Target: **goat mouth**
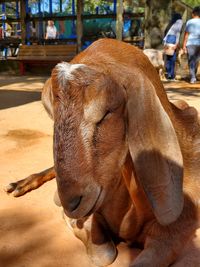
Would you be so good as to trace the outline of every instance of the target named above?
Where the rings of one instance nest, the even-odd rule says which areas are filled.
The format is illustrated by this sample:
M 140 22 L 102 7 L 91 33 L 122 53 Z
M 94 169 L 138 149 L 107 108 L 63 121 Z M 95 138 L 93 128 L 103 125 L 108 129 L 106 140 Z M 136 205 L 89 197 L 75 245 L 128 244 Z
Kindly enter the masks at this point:
M 101 186 L 98 191 L 99 191 L 96 196 L 96 197 L 92 203 L 88 205 L 87 204 L 88 201 L 92 201 L 87 199 L 87 197 L 82 197 L 82 198 L 79 204 L 76 209 L 71 212 L 68 212 L 68 211 L 64 209 L 65 214 L 69 217 L 71 218 L 78 219 L 89 216 L 95 212 L 100 206 L 102 202 L 103 198 L 103 194 L 102 193 L 103 191 Z
M 101 206 L 99 205 L 103 202 L 101 201 L 102 197 L 100 196 L 104 195 L 102 193 L 102 188 L 100 188 L 100 191 L 98 196 L 97 197 L 96 202 L 95 200 L 94 204 L 89 211 L 84 217 L 90 216 L 92 214 Z

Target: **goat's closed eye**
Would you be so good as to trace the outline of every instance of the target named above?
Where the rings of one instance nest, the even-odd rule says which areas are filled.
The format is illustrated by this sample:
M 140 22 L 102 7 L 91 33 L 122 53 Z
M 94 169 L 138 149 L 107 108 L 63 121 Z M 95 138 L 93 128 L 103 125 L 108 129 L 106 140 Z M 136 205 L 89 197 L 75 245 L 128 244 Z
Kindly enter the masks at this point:
M 100 125 L 111 113 L 112 112 L 109 111 L 105 112 L 105 113 L 101 119 L 96 123 L 96 126 L 99 127 Z

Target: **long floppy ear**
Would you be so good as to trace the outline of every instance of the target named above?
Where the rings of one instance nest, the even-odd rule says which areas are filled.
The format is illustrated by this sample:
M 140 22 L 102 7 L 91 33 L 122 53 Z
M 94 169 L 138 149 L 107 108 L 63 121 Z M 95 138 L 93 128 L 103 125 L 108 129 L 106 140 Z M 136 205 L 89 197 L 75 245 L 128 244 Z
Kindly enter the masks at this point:
M 160 224 L 165 225 L 170 224 L 178 218 L 183 208 L 183 194 L 182 190 L 183 170 L 183 161 L 181 151 L 175 131 L 171 121 L 168 115 L 162 105 L 153 85 L 147 77 L 137 74 L 137 76 L 129 85 L 127 89 L 128 98 L 127 102 L 128 116 L 128 140 L 130 153 L 132 158 L 136 177 L 143 189 L 152 208 L 154 214 Z M 164 102 L 168 104 L 167 99 L 164 99 Z
M 43 87 L 42 94 L 42 98 L 41 96 L 42 102 L 42 103 L 44 107 L 51 119 L 53 119 L 53 100 L 52 83 L 51 78 L 49 78 L 45 83 Z

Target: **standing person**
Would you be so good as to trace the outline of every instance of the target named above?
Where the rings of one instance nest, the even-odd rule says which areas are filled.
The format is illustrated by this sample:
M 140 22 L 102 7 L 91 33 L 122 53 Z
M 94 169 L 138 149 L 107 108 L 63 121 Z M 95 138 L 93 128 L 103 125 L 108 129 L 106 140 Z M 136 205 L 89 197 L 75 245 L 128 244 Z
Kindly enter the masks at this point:
M 46 34 L 45 39 L 55 39 L 57 36 L 57 30 L 54 24 L 54 21 L 50 20 L 49 19 L 46 31 Z
M 12 31 L 12 25 L 8 23 L 6 23 L 5 26 L 5 37 L 11 37 Z
M 167 77 L 165 77 L 169 80 L 174 80 L 175 78 L 175 72 L 176 54 L 179 43 L 180 35 L 183 24 L 182 18 L 180 14 L 178 13 L 173 13 L 172 18 L 165 31 L 165 36 L 163 40 L 164 42 L 165 65 L 165 66 L 167 73 Z
M 198 6 L 193 9 L 192 14 L 192 19 L 191 19 L 187 21 L 183 43 L 183 48 L 184 52 L 188 54 L 188 61 L 190 74 L 191 78 L 190 83 L 195 83 L 197 80 L 196 75 L 197 73 L 198 63 L 200 60 L 200 6 Z

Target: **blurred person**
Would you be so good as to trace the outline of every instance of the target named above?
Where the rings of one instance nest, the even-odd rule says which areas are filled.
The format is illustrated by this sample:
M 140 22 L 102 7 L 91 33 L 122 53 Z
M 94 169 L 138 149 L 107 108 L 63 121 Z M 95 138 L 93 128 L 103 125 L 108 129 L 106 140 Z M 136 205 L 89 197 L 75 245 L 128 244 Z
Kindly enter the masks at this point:
M 54 24 L 54 21 L 50 20 L 49 19 L 48 24 L 46 30 L 46 34 L 45 39 L 56 39 L 57 35 L 57 30 Z
M 177 13 L 173 13 L 172 15 L 172 19 L 171 20 L 166 28 L 165 32 L 165 36 L 163 40 L 164 44 L 165 64 L 166 71 L 167 73 L 166 77 L 169 81 L 172 80 L 172 82 L 175 78 L 175 66 L 177 54 L 177 48 L 178 50 L 180 36 L 183 24 L 182 18 L 181 14 Z
M 188 53 L 188 62 L 190 74 L 190 83 L 195 83 L 197 80 L 196 74 L 197 76 L 198 63 L 200 60 L 200 6 L 197 6 L 193 9 L 192 14 L 192 19 L 191 19 L 187 21 L 185 31 L 183 43 L 183 47 L 184 53 Z
M 36 26 L 34 20 L 31 24 L 30 29 L 31 27 L 31 37 L 35 38 L 36 36 Z
M 11 37 L 12 31 L 12 25 L 8 23 L 6 23 L 5 26 L 5 37 Z

